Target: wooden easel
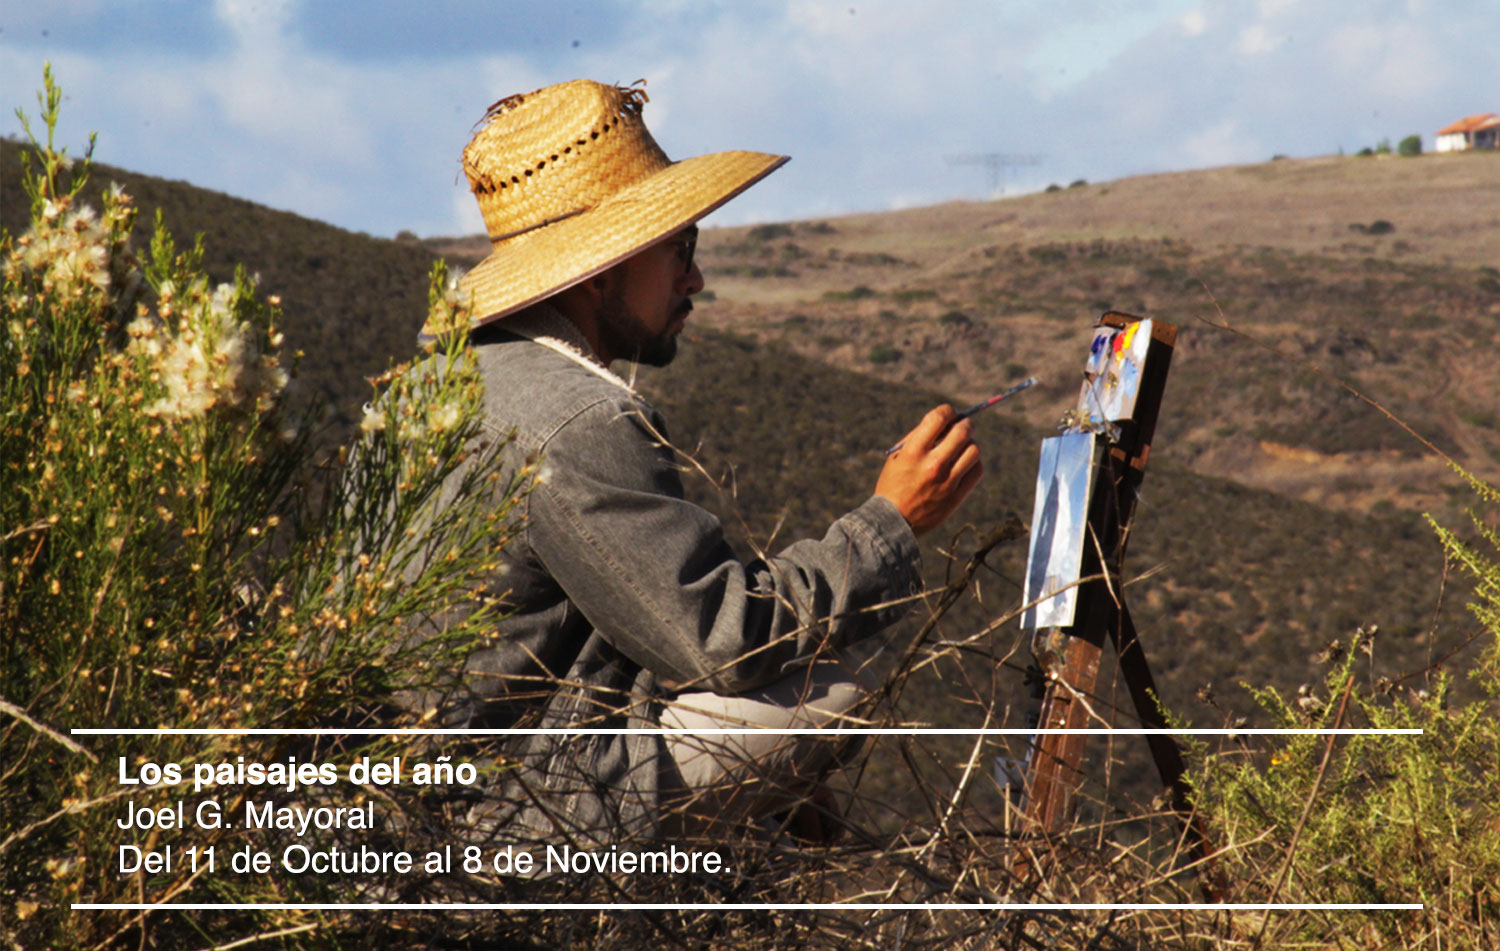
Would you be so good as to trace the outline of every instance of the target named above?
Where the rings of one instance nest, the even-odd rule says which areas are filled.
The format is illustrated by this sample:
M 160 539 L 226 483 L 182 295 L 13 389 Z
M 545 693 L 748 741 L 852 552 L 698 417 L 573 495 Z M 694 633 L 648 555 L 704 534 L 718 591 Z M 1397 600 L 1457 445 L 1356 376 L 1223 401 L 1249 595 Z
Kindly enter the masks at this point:
M 1034 646 L 1045 686 L 1037 725 L 1049 729 L 1077 729 L 1108 724 L 1090 723 L 1089 703 L 1097 685 L 1103 642 L 1110 639 L 1137 715 L 1145 728 L 1169 727 L 1157 706 L 1154 679 L 1124 599 L 1121 565 L 1160 407 L 1178 327 L 1152 319 L 1149 347 L 1132 418 L 1118 423 L 1118 437 L 1112 441 L 1101 438 L 1095 459 L 1097 467 L 1087 515 L 1088 530 L 1079 578 L 1090 579 L 1081 583 L 1073 626 L 1036 631 Z M 1042 734 L 1035 737 L 1027 761 L 1024 813 L 1029 833 L 1047 839 L 1059 831 L 1070 814 L 1073 798 L 1082 780 L 1081 764 L 1087 736 L 1074 734 Z M 1184 822 L 1188 847 L 1206 861 L 1211 851 L 1201 821 L 1193 811 L 1180 747 L 1171 735 L 1145 736 L 1173 809 Z M 1097 324 L 1121 329 L 1142 318 L 1110 310 Z M 1035 855 L 1023 848 L 1019 866 L 1024 870 L 1033 866 Z M 1212 875 L 1206 877 L 1211 893 L 1217 890 Z

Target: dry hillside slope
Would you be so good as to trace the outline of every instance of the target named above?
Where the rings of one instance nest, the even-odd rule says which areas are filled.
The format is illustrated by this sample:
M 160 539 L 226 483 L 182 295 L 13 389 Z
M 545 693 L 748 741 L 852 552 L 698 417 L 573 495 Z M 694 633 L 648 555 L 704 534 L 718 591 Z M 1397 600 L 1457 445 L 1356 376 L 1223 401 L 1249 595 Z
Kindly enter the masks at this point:
M 1101 310 L 1113 307 L 1172 321 L 1184 328 L 1168 391 L 1158 449 L 1206 474 L 1227 477 L 1324 505 L 1356 509 L 1444 510 L 1454 485 L 1435 455 L 1308 366 L 1348 381 L 1477 473 L 1500 473 L 1500 375 L 1475 354 L 1494 353 L 1500 327 L 1500 156 L 1447 156 L 1410 159 L 1327 158 L 1149 176 L 995 201 L 791 224 L 711 231 L 701 245 L 714 299 L 694 315 L 702 326 L 730 328 L 839 366 L 978 399 L 1029 373 L 1048 385 L 1012 407 L 1036 427 L 1049 427 L 1073 399 L 1086 329 Z M 1227 322 L 1286 352 L 1287 360 L 1200 321 Z
M 1183 327 L 1157 449 L 1197 470 L 1328 506 L 1358 510 L 1452 511 L 1457 485 L 1436 455 L 1309 366 L 1353 384 L 1464 465 L 1482 474 L 1500 473 L 1500 376 L 1474 354 L 1494 351 L 1500 331 L 1500 156 L 1446 153 L 1419 157 L 1324 157 L 1137 177 L 988 202 L 971 202 L 826 220 L 707 230 L 699 248 L 710 291 L 694 315 L 695 325 L 733 331 L 890 382 L 908 382 L 973 401 L 1028 373 L 1046 384 L 1010 409 L 1043 430 L 1054 423 L 1075 395 L 1081 343 L 1098 312 L 1115 307 L 1176 322 Z M 481 239 L 433 239 L 426 244 L 457 263 L 471 262 L 488 249 Z M 1230 323 L 1286 353 L 1282 358 L 1200 320 Z

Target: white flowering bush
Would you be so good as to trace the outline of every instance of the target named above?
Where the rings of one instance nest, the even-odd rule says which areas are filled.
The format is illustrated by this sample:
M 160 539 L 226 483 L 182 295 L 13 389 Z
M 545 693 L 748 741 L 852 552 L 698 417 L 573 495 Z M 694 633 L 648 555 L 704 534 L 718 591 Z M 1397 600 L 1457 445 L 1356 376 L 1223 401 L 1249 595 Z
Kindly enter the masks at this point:
M 497 606 L 475 593 L 507 537 L 517 485 L 499 480 L 494 446 L 477 442 L 480 385 L 464 348 L 455 346 L 384 374 L 353 444 L 316 458 L 308 418 L 287 408 L 293 368 L 278 327 L 278 300 L 263 300 L 242 270 L 232 283 L 213 284 L 202 271 L 201 246 L 180 250 L 159 223 L 148 251 L 138 257 L 128 240 L 136 209 L 119 188 L 110 188 L 97 212 L 77 199 L 91 168 L 52 145 L 61 94 L 47 71 L 40 100 L 46 128 L 24 177 L 33 212 L 25 234 L 0 234 L 0 764 L 0 947 L 139 947 L 211 946 L 290 927 L 304 944 L 319 940 L 296 914 L 191 917 L 69 911 L 71 902 L 295 901 L 297 882 L 228 885 L 182 872 L 121 877 L 114 867 L 121 793 L 116 762 L 274 761 L 290 752 L 288 737 L 72 736 L 71 728 L 258 728 L 391 724 L 390 698 L 444 678 L 483 635 Z M 460 606 L 466 619 L 417 644 L 413 622 Z M 141 809 L 176 801 L 182 791 L 162 786 L 132 793 Z M 434 275 L 434 307 L 458 307 L 444 272 Z M 439 488 L 458 469 L 456 496 L 442 496 Z

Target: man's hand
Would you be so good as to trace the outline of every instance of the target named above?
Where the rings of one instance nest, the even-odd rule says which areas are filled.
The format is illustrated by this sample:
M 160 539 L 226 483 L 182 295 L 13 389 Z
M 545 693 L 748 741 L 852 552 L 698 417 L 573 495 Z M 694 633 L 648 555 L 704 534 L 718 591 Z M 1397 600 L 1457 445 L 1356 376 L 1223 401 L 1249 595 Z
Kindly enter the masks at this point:
M 957 413 L 952 407 L 945 404 L 934 409 L 906 436 L 900 449 L 889 456 L 877 482 L 875 493 L 891 500 L 906 519 L 915 534 L 921 536 L 942 524 L 976 485 L 983 473 L 979 448 L 972 440 L 972 422 L 966 419 L 950 426 Z

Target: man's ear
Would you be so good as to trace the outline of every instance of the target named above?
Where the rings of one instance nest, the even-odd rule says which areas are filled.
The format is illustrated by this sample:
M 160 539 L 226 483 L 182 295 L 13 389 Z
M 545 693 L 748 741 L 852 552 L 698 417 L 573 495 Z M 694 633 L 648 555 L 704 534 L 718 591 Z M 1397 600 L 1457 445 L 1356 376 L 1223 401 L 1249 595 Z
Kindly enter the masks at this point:
M 612 286 L 611 269 L 586 279 L 570 287 L 556 295 L 555 302 L 566 313 L 571 314 L 580 310 L 592 314 L 608 295 Z
M 590 307 L 596 307 L 609 296 L 618 278 L 613 267 L 590 277 L 568 289 L 565 293 L 572 297 L 577 303 Z
M 592 292 L 598 295 L 601 300 L 610 295 L 621 279 L 621 265 L 617 265 L 595 275 L 583 283 L 587 284 Z

